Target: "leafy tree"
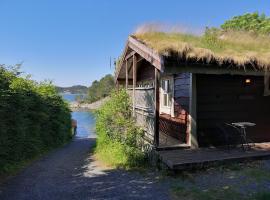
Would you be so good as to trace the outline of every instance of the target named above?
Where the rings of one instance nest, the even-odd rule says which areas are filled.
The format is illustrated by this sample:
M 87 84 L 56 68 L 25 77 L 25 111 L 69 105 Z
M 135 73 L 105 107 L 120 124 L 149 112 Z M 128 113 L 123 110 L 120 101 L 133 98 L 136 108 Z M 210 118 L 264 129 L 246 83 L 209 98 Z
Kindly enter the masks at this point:
M 110 74 L 109 74 L 98 80 L 100 81 L 95 80 L 89 88 L 88 91 L 87 99 L 89 102 L 93 102 L 101 99 L 109 95 L 114 88 L 114 84 L 115 85 L 113 76 Z
M 265 34 L 269 34 L 270 32 L 270 19 L 268 16 L 267 18 L 265 14 L 260 14 L 257 12 L 253 12 L 255 13 L 249 13 L 242 15 L 233 17 L 232 19 L 225 21 L 225 23 L 221 25 L 221 28 L 224 30 L 231 30 L 244 31 L 248 31 L 256 33 Z

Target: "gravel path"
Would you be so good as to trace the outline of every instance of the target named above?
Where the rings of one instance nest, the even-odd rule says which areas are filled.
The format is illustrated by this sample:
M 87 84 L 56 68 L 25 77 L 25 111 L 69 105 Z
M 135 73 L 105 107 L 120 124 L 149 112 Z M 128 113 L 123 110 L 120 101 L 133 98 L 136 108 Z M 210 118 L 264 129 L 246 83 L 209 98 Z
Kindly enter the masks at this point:
M 156 174 L 148 172 L 143 174 L 121 170 L 105 169 L 97 164 L 91 156 L 90 151 L 95 142 L 95 139 L 83 139 L 77 138 L 69 144 L 64 147 L 53 152 L 41 159 L 35 162 L 15 177 L 12 178 L 0 187 L 0 200 L 36 200 L 40 199 L 45 200 L 60 200 L 78 199 L 82 200 L 87 199 L 151 199 L 161 200 L 169 199 L 169 185 L 159 180 Z

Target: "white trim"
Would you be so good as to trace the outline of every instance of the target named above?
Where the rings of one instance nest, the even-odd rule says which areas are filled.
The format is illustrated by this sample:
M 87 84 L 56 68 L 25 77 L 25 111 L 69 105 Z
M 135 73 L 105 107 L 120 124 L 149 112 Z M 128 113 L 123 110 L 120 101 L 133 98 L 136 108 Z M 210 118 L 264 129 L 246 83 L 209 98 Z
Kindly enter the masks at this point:
M 188 116 L 189 120 L 188 129 L 189 136 L 188 145 L 192 147 L 193 148 L 198 148 L 197 131 L 197 125 L 196 121 L 197 117 L 197 96 L 197 92 L 196 87 L 197 89 L 196 82 L 196 74 L 192 73 L 190 75 L 190 91 L 189 108 L 189 112 L 190 114 Z
M 161 78 L 160 91 L 160 113 L 164 113 L 168 114 L 173 117 L 174 117 L 174 80 L 173 76 L 165 76 L 167 77 L 163 77 Z M 164 81 L 165 80 L 169 80 L 170 84 L 170 88 L 171 92 L 170 91 L 171 96 L 170 103 L 171 101 L 171 105 L 169 106 L 164 106 L 164 100 L 163 96 L 164 92 L 162 86 L 162 81 Z

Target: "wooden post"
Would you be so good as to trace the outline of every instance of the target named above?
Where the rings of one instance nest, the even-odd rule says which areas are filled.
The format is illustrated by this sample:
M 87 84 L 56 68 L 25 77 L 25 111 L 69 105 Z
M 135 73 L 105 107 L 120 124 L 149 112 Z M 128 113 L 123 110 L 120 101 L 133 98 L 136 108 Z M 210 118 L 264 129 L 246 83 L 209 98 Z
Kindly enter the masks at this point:
M 191 147 L 192 148 L 198 148 L 197 133 L 197 118 L 197 93 L 196 78 L 196 74 L 192 73 L 190 75 L 190 91 L 189 110 L 189 129 L 188 133 L 189 133 L 188 143 Z
M 135 89 L 136 85 L 137 73 L 136 75 L 137 69 L 137 65 L 136 56 L 134 53 L 133 58 L 133 116 L 135 116 Z
M 116 90 L 119 91 L 119 81 L 117 79 L 116 84 Z
M 158 147 L 159 145 L 159 114 L 160 104 L 159 106 L 160 100 L 159 90 L 160 84 L 160 72 L 156 67 L 155 70 L 155 113 L 154 130 L 154 141 L 155 147 Z
M 128 60 L 126 60 L 125 62 L 126 66 L 126 70 L 125 68 L 126 72 L 126 89 L 128 89 L 128 77 L 129 79 L 128 74 Z

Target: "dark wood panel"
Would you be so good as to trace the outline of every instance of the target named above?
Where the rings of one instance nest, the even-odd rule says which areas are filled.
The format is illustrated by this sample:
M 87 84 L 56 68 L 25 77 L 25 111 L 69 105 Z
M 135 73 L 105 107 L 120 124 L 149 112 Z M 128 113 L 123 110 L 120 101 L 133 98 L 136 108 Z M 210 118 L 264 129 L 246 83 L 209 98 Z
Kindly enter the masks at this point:
M 255 142 L 270 141 L 270 97 L 263 97 L 264 84 L 263 77 L 257 77 L 247 76 L 252 80 L 252 84 L 248 86 L 245 86 L 244 81 L 247 77 L 241 76 L 219 75 L 197 75 L 197 113 L 198 135 L 200 145 L 210 145 L 206 143 L 215 135 L 217 131 L 215 127 L 217 124 L 225 122 L 248 121 L 256 123 L 257 125 L 249 130 L 249 135 Z
M 155 76 L 154 66 L 153 66 L 148 62 L 144 60 L 143 60 L 138 67 L 137 74 L 137 81 L 152 80 L 154 80 Z
M 180 90 L 188 90 L 189 92 L 189 88 L 191 86 L 188 84 L 184 84 L 180 85 L 176 85 L 174 86 L 174 90 L 177 90 L 175 91 Z
M 184 85 L 182 84 L 186 85 L 189 85 L 190 83 L 190 78 L 184 78 L 178 79 L 180 78 L 176 78 L 174 79 L 175 85 Z

